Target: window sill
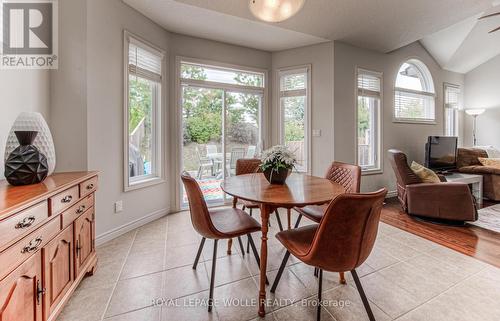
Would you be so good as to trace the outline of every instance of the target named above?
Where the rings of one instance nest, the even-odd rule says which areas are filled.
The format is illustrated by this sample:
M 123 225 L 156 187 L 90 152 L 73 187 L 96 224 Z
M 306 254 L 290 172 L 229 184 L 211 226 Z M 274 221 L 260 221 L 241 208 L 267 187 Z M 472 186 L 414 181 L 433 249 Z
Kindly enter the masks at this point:
M 362 170 L 361 173 L 362 176 L 376 175 L 383 174 L 383 170 L 381 169 L 365 169 L 367 170 Z
M 165 183 L 167 181 L 163 178 L 159 177 L 154 177 L 150 178 L 147 178 L 130 183 L 124 187 L 124 191 L 127 192 L 136 190 L 148 187 Z
M 398 119 L 393 119 L 393 123 L 401 123 L 412 124 L 429 125 L 435 125 L 438 123 L 434 120 L 435 121 L 422 121 L 416 120 Z

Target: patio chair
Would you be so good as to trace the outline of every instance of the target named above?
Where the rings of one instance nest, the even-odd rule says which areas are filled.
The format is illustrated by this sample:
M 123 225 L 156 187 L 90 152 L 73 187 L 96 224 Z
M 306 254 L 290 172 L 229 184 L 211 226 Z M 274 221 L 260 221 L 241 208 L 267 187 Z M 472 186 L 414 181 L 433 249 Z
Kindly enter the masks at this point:
M 236 166 L 237 160 L 245 157 L 245 148 L 235 147 L 231 149 L 230 159 L 228 164 L 227 165 L 227 175 L 230 176 L 234 175 L 236 171 Z
M 211 176 L 214 176 L 214 164 L 212 160 L 207 157 L 202 156 L 200 152 L 198 147 L 195 147 L 196 155 L 197 153 L 198 163 L 199 165 L 197 175 L 197 179 L 202 179 L 203 175 L 204 172 L 208 169 L 210 170 L 211 174 Z
M 256 151 L 256 146 L 252 145 L 251 145 L 249 146 L 248 147 L 246 153 L 245 158 L 250 159 L 255 157 Z

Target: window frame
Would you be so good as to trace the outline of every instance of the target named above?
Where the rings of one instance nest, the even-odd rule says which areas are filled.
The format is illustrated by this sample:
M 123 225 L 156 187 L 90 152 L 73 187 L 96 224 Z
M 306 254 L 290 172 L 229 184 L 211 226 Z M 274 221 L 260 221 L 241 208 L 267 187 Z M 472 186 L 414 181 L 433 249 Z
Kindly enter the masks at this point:
M 362 168 L 361 169 L 362 175 L 370 175 L 383 173 L 383 159 L 382 155 L 383 125 L 382 119 L 383 115 L 383 100 L 384 102 L 383 93 L 384 89 L 383 72 L 368 69 L 357 66 L 355 68 L 355 107 L 354 105 L 355 121 L 355 163 Z M 376 113 L 376 136 L 375 141 L 376 147 L 375 149 L 376 153 L 375 166 L 366 168 L 364 168 L 359 164 L 358 133 L 358 101 L 359 97 L 370 97 L 370 95 L 362 95 L 358 86 L 358 76 L 363 73 L 376 77 L 380 80 L 379 103 L 378 110 Z
M 460 104 L 460 97 L 462 93 L 462 90 L 460 85 L 445 82 L 443 85 L 443 96 L 444 130 L 444 136 L 459 137 L 459 124 L 460 126 L 459 117 L 459 110 L 461 109 Z M 447 106 L 448 104 L 447 100 L 448 94 L 448 89 L 453 89 L 458 90 L 458 98 L 456 107 L 451 107 Z M 448 122 L 448 116 L 447 112 L 451 109 L 454 115 L 453 135 L 448 135 L 448 130 L 447 126 Z
M 426 64 L 417 58 L 410 58 L 403 61 L 398 67 L 394 81 L 393 104 L 393 122 L 396 123 L 423 124 L 432 125 L 437 124 L 436 105 L 436 98 L 437 98 L 435 86 L 434 81 L 432 74 Z M 424 96 L 431 97 L 433 105 L 434 113 L 434 119 L 405 118 L 396 116 L 396 107 L 397 93 L 399 92 Z M 396 85 L 399 74 L 401 68 L 405 63 L 413 65 L 421 75 L 426 88 L 421 91 L 406 88 L 398 87 Z
M 165 107 L 167 96 L 166 83 L 167 79 L 166 64 L 166 55 L 165 51 L 146 40 L 124 29 L 123 36 L 123 77 L 124 81 L 123 124 L 123 178 L 124 192 L 135 190 L 154 185 L 165 183 L 165 154 L 166 150 L 164 143 L 166 118 Z M 153 136 L 152 140 L 153 154 L 152 173 L 148 175 L 143 175 L 135 177 L 130 177 L 129 172 L 129 145 L 130 141 L 129 132 L 129 105 L 130 81 L 131 73 L 129 69 L 129 46 L 131 43 L 160 57 L 161 57 L 161 79 L 154 88 L 152 97 L 154 104 L 152 113 L 153 123 Z M 138 76 L 140 78 L 146 78 Z
M 306 102 L 304 117 L 304 131 L 305 157 L 306 155 L 304 170 L 299 172 L 310 174 L 312 169 L 311 154 L 311 103 L 312 81 L 312 64 L 304 64 L 306 65 L 289 66 L 291 67 L 280 68 L 276 70 L 275 84 L 276 100 L 277 98 L 276 105 L 278 107 L 279 135 L 279 143 L 283 145 L 285 144 L 285 118 L 284 109 L 281 103 L 281 98 L 286 97 L 292 97 L 303 96 L 301 93 L 305 92 Z M 306 73 L 306 89 L 287 91 L 291 93 L 282 96 L 281 83 L 281 77 L 287 75 L 303 73 L 304 69 Z

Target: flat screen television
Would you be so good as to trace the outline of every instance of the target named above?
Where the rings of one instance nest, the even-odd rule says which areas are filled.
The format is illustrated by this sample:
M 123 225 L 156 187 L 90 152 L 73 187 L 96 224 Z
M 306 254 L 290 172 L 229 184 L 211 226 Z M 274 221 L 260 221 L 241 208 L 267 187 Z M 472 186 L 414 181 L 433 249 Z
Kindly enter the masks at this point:
M 456 169 L 457 149 L 457 137 L 435 136 L 429 136 L 426 145 L 425 166 L 433 170 L 440 171 L 445 171 L 449 170 Z

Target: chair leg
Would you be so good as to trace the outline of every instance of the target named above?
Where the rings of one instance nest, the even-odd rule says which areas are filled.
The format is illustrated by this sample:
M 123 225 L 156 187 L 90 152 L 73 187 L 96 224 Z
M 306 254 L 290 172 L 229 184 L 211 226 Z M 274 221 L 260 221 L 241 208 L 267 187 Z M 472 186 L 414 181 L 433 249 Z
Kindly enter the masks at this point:
M 299 215 L 296 222 L 294 226 L 294 228 L 298 228 L 302 217 L 302 216 L 299 212 Z
M 195 269 L 197 268 L 197 265 L 203 249 L 206 239 L 207 238 L 203 237 L 200 243 L 198 251 L 196 256 L 195 261 L 192 268 Z
M 283 228 L 279 214 L 277 210 L 275 210 L 275 214 L 276 214 L 277 221 L 280 231 L 283 231 Z
M 361 298 L 366 311 L 368 315 L 370 321 L 376 321 L 372 311 L 368 300 L 365 294 L 363 289 L 356 271 L 352 269 L 351 273 Z
M 291 229 L 291 210 L 289 207 L 287 210 L 287 228 L 290 229 Z
M 248 236 L 247 238 L 247 242 L 246 253 L 249 253 L 250 249 L 250 244 Z M 250 210 L 249 214 L 251 218 L 252 216 L 252 208 L 248 209 Z
M 340 284 L 346 284 L 346 281 L 344 272 L 339 272 L 339 280 Z
M 249 242 L 251 247 L 256 261 L 259 268 L 260 270 L 260 259 L 254 242 L 252 237 L 251 236 L 250 232 L 249 234 L 247 234 Z M 269 282 L 266 275 L 266 285 L 270 284 L 269 283 Z
M 238 236 L 238 240 L 240 247 L 241 252 L 243 257 L 244 257 L 245 254 L 243 253 L 245 253 L 243 244 L 240 236 Z
M 290 256 L 290 252 L 288 251 L 287 250 L 283 259 L 277 274 L 273 283 L 272 287 L 270 291 L 272 293 L 274 293 L 280 280 L 280 279 L 285 268 L 288 260 Z
M 318 293 L 318 297 L 317 316 L 317 321 L 320 321 L 321 317 L 321 313 L 322 297 L 322 282 L 323 270 L 321 269 L 319 269 L 319 278 Z
M 232 244 L 233 240 L 232 239 L 228 239 L 227 255 L 231 255 L 232 253 Z
M 217 250 L 218 240 L 216 239 L 215 238 L 214 243 L 213 258 L 212 262 L 212 266 L 210 284 L 209 297 L 208 308 L 208 312 L 212 312 L 213 302 L 213 296 L 214 286 L 215 272 L 216 266 Z
M 319 276 L 319 273 L 318 268 L 315 267 L 314 270 L 314 276 L 317 277 Z

